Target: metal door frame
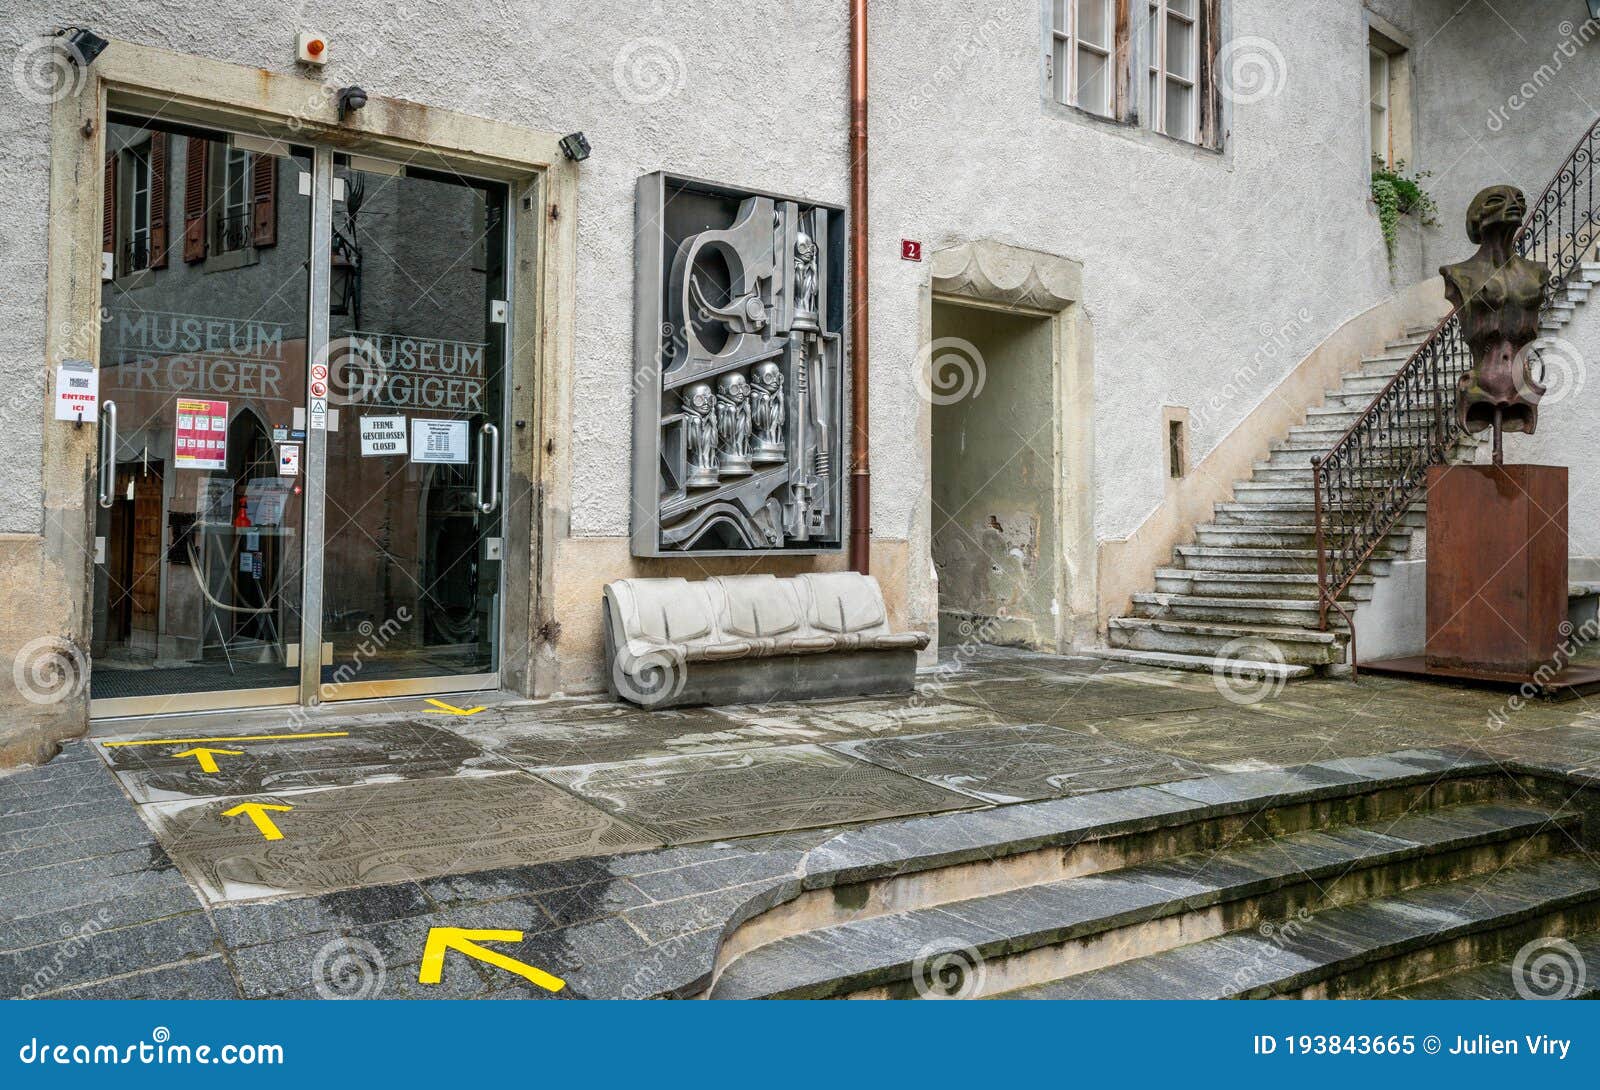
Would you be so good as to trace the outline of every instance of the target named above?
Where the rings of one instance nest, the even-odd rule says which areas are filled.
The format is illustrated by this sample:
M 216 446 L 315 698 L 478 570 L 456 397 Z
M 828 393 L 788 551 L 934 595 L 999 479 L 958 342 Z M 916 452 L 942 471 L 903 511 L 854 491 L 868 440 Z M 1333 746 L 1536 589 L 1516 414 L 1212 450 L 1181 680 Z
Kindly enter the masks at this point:
M 416 677 L 344 683 L 336 699 L 327 697 L 322 680 L 327 428 L 312 428 L 311 387 L 314 360 L 327 360 L 330 326 L 331 255 L 335 145 L 312 140 L 295 141 L 312 150 L 312 175 L 305 390 L 306 430 L 302 472 L 305 484 L 301 570 L 301 618 L 298 686 L 197 691 L 138 697 L 90 699 L 90 720 L 220 711 L 279 706 L 314 706 L 387 697 L 455 693 L 499 689 L 505 663 L 508 556 L 503 545 L 496 584 L 494 630 L 495 670 L 481 673 Z M 515 317 L 515 188 L 505 180 L 466 171 L 460 175 L 503 187 L 503 287 L 508 314 L 498 334 L 501 339 L 500 411 L 490 418 L 504 438 L 510 434 L 512 378 L 511 336 Z M 505 491 L 511 457 L 510 442 L 501 442 L 496 470 L 500 484 L 499 538 L 506 540 L 508 506 Z M 213 126 L 218 132 L 234 132 L 224 124 Z
M 496 472 L 500 488 L 499 520 L 502 555 L 498 565 L 493 639 L 496 669 L 488 672 L 355 681 L 325 687 L 322 681 L 324 554 L 326 527 L 326 462 L 328 445 L 327 428 L 312 429 L 311 407 L 312 360 L 326 359 L 329 345 L 334 158 L 338 153 L 331 144 L 313 144 L 312 244 L 306 378 L 307 388 L 305 547 L 303 574 L 299 704 L 306 706 L 390 697 L 466 692 L 500 688 L 505 643 L 507 558 L 504 549 L 506 518 L 504 484 L 509 478 L 510 446 L 500 442 Z M 511 336 L 515 304 L 514 277 L 515 214 L 512 187 L 505 181 L 457 171 L 460 176 L 503 187 L 502 243 L 503 285 L 507 314 L 499 330 L 501 379 L 499 413 L 490 417 L 502 437 L 510 433 Z M 361 158 L 382 158 L 364 150 Z

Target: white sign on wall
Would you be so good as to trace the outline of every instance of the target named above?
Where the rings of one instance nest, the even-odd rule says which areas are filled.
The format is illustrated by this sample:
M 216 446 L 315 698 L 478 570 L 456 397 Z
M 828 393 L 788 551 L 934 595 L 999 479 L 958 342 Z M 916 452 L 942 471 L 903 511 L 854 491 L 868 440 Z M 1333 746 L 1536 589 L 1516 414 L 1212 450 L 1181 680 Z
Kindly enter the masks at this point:
M 413 418 L 411 444 L 413 461 L 423 463 L 465 464 L 468 460 L 468 420 L 424 419 Z
M 404 455 L 408 452 L 406 416 L 363 416 L 359 418 L 361 453 L 363 457 Z
M 99 372 L 88 360 L 64 360 L 57 368 L 55 399 L 55 420 L 95 422 L 98 408 Z

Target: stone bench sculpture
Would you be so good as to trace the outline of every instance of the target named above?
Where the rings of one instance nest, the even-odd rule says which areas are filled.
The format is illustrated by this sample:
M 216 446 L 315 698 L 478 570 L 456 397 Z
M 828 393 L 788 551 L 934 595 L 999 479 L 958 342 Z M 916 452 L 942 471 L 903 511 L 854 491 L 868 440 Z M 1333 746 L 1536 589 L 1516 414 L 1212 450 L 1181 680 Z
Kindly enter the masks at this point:
M 602 603 L 608 689 L 613 698 L 652 708 L 905 692 L 913 687 L 917 653 L 929 643 L 927 633 L 890 631 L 882 592 L 875 578 L 852 572 L 806 574 L 789 578 L 753 574 L 693 581 L 680 578 L 621 579 L 605 586 Z

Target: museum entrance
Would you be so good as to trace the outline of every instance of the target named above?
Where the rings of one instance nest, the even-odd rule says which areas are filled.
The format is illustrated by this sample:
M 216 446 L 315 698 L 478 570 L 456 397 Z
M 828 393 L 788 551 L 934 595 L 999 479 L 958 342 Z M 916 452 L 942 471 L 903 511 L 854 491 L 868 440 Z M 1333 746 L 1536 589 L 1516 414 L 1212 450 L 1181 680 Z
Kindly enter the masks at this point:
M 91 713 L 98 718 L 494 688 L 499 684 L 508 234 L 507 187 L 420 163 L 350 155 L 113 112 L 109 117 L 104 186 L 100 376 L 101 420 L 95 533 Z

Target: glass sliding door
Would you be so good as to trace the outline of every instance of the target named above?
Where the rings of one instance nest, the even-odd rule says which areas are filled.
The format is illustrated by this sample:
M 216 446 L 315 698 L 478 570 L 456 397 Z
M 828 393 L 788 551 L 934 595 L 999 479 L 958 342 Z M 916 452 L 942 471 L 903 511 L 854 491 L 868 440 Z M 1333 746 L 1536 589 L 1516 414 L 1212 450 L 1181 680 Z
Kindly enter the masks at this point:
M 259 141 L 247 146 L 227 135 L 112 113 L 106 131 L 100 369 L 101 419 L 90 696 L 94 715 L 142 714 L 295 701 L 300 647 L 304 486 L 299 471 L 305 406 L 310 201 L 299 194 L 311 168 L 307 152 Z
M 508 188 L 441 170 L 113 114 L 106 130 L 100 437 L 91 700 L 95 717 L 136 715 L 494 687 L 500 666 L 508 221 Z
M 493 686 L 499 666 L 502 488 L 506 305 L 507 195 L 505 186 L 418 167 L 340 156 L 335 158 L 329 301 L 329 409 L 326 445 L 322 700 Z

